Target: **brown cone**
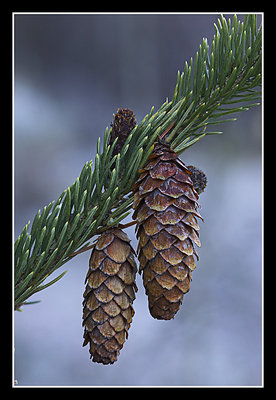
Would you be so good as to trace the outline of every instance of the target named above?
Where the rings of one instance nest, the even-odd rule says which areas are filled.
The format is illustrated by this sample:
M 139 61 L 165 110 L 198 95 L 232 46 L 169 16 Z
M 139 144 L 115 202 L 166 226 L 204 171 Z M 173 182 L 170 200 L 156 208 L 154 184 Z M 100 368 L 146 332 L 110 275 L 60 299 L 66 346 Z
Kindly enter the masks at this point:
M 124 343 L 128 336 L 128 330 L 130 326 L 134 312 L 132 305 L 137 289 L 135 282 L 135 278 L 137 269 L 134 257 L 134 251 L 131 247 L 129 237 L 120 229 L 114 228 L 105 232 L 98 238 L 90 258 L 89 265 L 89 270 L 86 277 L 87 286 L 84 293 L 83 310 L 84 341 L 83 346 L 89 343 L 91 357 L 94 362 L 106 364 L 113 364 L 117 359 L 120 351 Z
M 187 167 L 192 174 L 191 177 L 193 184 L 193 186 L 197 193 L 200 194 L 204 191 L 207 185 L 207 177 L 205 173 L 205 172 L 194 166 L 187 166 Z
M 140 264 L 139 273 L 143 273 L 143 281 L 148 299 L 150 313 L 154 318 L 168 320 L 173 318 L 181 305 L 184 294 L 189 291 L 192 272 L 195 268 L 195 257 L 199 259 L 194 248 L 194 243 L 200 246 L 197 221 L 196 217 L 201 218 L 197 211 L 198 205 L 198 193 L 194 190 L 190 172 L 185 165 L 168 146 L 160 142 L 156 145 L 147 165 L 140 171 L 141 175 L 134 187 L 134 211 L 133 218 L 137 219 L 138 257 Z
M 133 111 L 127 108 L 118 108 L 117 112 L 114 116 L 112 126 L 109 143 L 110 145 L 114 142 L 116 138 L 118 138 L 117 142 L 113 151 L 112 156 L 118 154 L 121 150 L 129 134 L 136 125 L 136 120 Z

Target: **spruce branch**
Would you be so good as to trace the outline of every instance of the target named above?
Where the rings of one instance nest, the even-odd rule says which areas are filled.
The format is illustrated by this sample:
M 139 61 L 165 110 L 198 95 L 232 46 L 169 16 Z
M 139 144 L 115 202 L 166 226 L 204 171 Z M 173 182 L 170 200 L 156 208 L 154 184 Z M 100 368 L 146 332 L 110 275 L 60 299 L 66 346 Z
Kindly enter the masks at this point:
M 220 123 L 234 120 L 224 117 L 257 106 L 256 100 L 261 98 L 261 75 L 262 57 L 261 53 L 262 37 L 261 25 L 257 30 L 256 15 L 246 15 L 243 23 L 235 16 L 227 21 L 222 15 L 215 26 L 215 33 L 210 47 L 204 37 L 195 58 L 185 63 L 183 72 L 178 72 L 175 90 L 171 101 L 166 100 L 162 106 L 154 113 L 154 106 L 138 125 L 131 131 L 119 153 L 113 156 L 116 140 L 109 146 L 111 129 L 106 128 L 103 139 L 99 138 L 97 144 L 97 152 L 94 162 L 86 162 L 79 176 L 73 184 L 61 193 L 58 199 L 37 212 L 32 223 L 28 222 L 14 244 L 14 307 L 18 310 L 22 304 L 30 304 L 34 302 L 27 302 L 28 298 L 56 282 L 64 275 L 66 271 L 47 283 L 44 282 L 52 273 L 78 254 L 92 248 L 91 240 L 96 235 L 113 226 L 117 226 L 131 211 L 133 202 L 132 187 L 138 176 L 138 170 L 145 164 L 153 149 L 155 140 L 161 136 L 178 155 L 205 136 L 222 133 L 212 130 L 208 132 L 207 127 Z

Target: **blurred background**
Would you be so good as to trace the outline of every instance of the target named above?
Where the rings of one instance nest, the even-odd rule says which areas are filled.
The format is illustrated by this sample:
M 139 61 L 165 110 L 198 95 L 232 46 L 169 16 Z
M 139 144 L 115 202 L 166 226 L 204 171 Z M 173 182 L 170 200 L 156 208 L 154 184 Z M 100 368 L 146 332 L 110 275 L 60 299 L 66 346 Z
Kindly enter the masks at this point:
M 173 321 L 155 321 L 149 314 L 141 277 L 137 275 L 138 294 L 134 304 L 135 314 L 127 340 L 116 363 L 107 367 L 90 361 L 88 347 L 82 347 L 82 298 L 89 257 L 88 252 L 77 256 L 56 272 L 68 271 L 60 281 L 29 299 L 42 301 L 38 304 L 23 306 L 23 312 L 16 312 L 14 318 L 14 376 L 20 386 L 255 386 L 262 385 L 262 143 L 261 106 L 237 115 L 238 121 L 216 126 L 224 135 L 206 137 L 180 156 L 187 165 L 195 165 L 207 173 L 208 183 L 206 190 L 200 197 L 202 216 L 206 222 L 200 224 L 201 249 L 191 288 Z M 119 106 L 133 109 L 138 124 L 154 105 L 157 110 L 167 97 L 171 99 L 175 87 L 177 70 L 183 70 L 185 61 L 194 56 L 204 36 L 211 45 L 218 14 L 66 14 L 14 14 L 14 190 L 15 240 L 28 221 L 32 221 L 37 211 L 57 199 L 61 192 L 76 180 L 85 162 L 94 159 L 96 142 L 110 123 Z M 137 243 L 133 228 L 127 228 L 134 247 Z M 242 13 L 238 18 L 244 20 Z

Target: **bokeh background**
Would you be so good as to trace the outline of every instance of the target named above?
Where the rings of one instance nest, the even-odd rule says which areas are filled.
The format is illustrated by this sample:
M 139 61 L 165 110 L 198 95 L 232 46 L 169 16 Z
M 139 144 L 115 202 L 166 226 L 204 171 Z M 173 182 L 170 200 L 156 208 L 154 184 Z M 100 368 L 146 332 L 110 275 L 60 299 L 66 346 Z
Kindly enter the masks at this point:
M 23 307 L 23 312 L 16 312 L 14 318 L 14 376 L 20 386 L 255 386 L 262 385 L 262 133 L 261 106 L 237 115 L 238 121 L 217 126 L 217 130 L 223 130 L 223 135 L 206 137 L 181 156 L 185 163 L 196 165 L 208 174 L 208 187 L 200 197 L 205 222 L 199 224 L 202 247 L 199 251 L 200 260 L 194 273 L 190 292 L 185 296 L 181 309 L 172 321 L 156 321 L 149 314 L 141 278 L 137 276 L 138 294 L 134 304 L 135 316 L 126 342 L 117 362 L 110 366 L 92 363 L 89 358 L 88 347 L 82 347 L 82 297 L 85 277 L 88 267 L 88 252 L 77 256 L 58 271 L 68 270 L 67 274 L 57 283 L 31 298 L 41 303 Z M 138 123 L 148 113 L 154 104 L 157 110 L 167 97 L 171 99 L 176 81 L 177 70 L 183 70 L 185 61 L 194 56 L 204 36 L 211 45 L 217 14 L 14 14 L 14 215 L 15 219 L 14 234 L 16 240 L 28 220 L 32 221 L 37 211 L 57 198 L 63 190 L 74 182 L 86 161 L 94 159 L 96 142 L 110 123 L 118 107 L 128 107 L 134 110 Z M 133 228 L 128 228 L 127 232 L 135 248 L 137 243 Z M 242 13 L 238 18 L 244 20 Z

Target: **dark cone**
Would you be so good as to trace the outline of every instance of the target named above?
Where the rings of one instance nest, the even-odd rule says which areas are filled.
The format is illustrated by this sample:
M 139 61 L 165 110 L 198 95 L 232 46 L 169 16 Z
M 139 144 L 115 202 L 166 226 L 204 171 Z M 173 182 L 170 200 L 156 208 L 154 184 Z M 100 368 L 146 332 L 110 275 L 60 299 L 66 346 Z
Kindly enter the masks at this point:
M 89 263 L 89 270 L 86 277 L 87 285 L 84 293 L 83 310 L 84 341 L 83 346 L 89 343 L 92 361 L 105 364 L 113 364 L 117 359 L 120 351 L 128 335 L 128 330 L 132 321 L 134 311 L 132 306 L 137 288 L 135 282 L 135 278 L 137 269 L 134 257 L 134 251 L 131 246 L 129 238 L 121 229 L 113 228 L 103 233 L 98 239 L 92 252 Z
M 191 177 L 193 184 L 194 188 L 198 194 L 201 194 L 205 189 L 207 185 L 207 177 L 205 173 L 205 172 L 194 166 L 187 166 L 187 167 L 192 174 Z
M 190 172 L 185 165 L 169 147 L 162 143 L 157 143 L 147 165 L 140 171 L 141 175 L 134 187 L 134 211 L 133 218 L 137 219 L 138 257 L 140 264 L 139 273 L 143 273 L 143 281 L 148 299 L 150 313 L 154 318 L 168 320 L 173 318 L 181 305 L 184 294 L 189 291 L 192 272 L 195 268 L 195 258 L 199 259 L 193 245 L 200 246 L 197 217 L 202 219 L 198 212 L 198 195 L 193 186 Z
M 114 115 L 110 137 L 109 144 L 111 144 L 118 138 L 117 142 L 113 151 L 112 156 L 118 154 L 121 150 L 129 134 L 136 125 L 136 120 L 133 111 L 127 108 L 122 109 L 118 108 L 117 113 Z

